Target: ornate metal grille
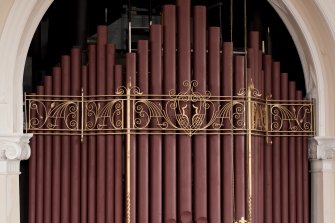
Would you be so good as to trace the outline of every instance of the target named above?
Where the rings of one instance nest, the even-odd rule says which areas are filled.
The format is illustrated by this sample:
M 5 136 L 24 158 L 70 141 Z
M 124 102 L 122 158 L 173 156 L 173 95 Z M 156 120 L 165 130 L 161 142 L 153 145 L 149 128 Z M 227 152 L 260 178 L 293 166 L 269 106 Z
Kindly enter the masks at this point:
M 264 99 L 251 81 L 247 89 L 241 89 L 236 96 L 213 96 L 208 90 L 204 95 L 193 90 L 198 85 L 197 81 L 184 81 L 185 90 L 178 93 L 174 89 L 170 90 L 169 95 L 161 95 L 143 94 L 137 86 L 120 86 L 115 95 L 81 96 L 26 95 L 26 131 L 36 134 L 56 134 L 79 135 L 114 134 L 125 134 L 129 129 L 131 134 L 186 134 L 190 136 L 197 134 L 247 134 L 249 129 L 253 135 L 272 136 L 313 136 L 315 132 L 313 120 L 314 112 L 314 102 L 310 100 L 272 100 L 270 95 Z M 130 125 L 126 124 L 126 114 L 130 115 Z M 224 120 L 228 120 L 229 125 L 225 124 Z M 250 118 L 251 125 L 246 124 Z M 283 128 L 286 124 L 289 128 Z M 126 105 L 128 101 L 130 106 Z
M 271 96 L 263 97 L 251 80 L 247 88 L 240 90 L 236 96 L 213 96 L 208 90 L 203 94 L 194 90 L 198 83 L 198 81 L 184 81 L 185 90 L 178 93 L 175 89 L 170 90 L 168 95 L 143 94 L 139 88 L 131 85 L 131 80 L 127 85 L 118 88 L 115 95 L 107 95 L 87 96 L 83 94 L 78 96 L 25 95 L 26 111 L 26 131 L 36 134 L 67 135 L 81 135 L 82 139 L 87 135 L 112 134 L 127 134 L 127 183 L 126 187 L 127 195 L 127 222 L 130 222 L 130 164 L 130 136 L 136 134 L 185 134 L 190 136 L 198 134 L 238 134 L 246 135 L 248 144 L 247 174 L 248 182 L 248 221 L 243 217 L 234 223 L 252 222 L 252 161 L 251 157 L 252 149 L 252 135 L 265 136 L 268 143 L 271 143 L 270 136 L 311 136 L 315 135 L 314 114 L 314 102 L 310 100 L 271 100 Z

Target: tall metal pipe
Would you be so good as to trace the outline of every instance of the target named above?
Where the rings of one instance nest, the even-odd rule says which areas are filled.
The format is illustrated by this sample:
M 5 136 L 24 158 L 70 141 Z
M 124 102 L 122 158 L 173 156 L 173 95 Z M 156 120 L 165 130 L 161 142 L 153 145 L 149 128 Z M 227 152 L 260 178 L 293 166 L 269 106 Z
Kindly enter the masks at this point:
M 115 186 L 115 152 L 114 139 L 114 135 L 107 135 L 106 138 L 106 192 L 105 196 L 106 202 L 106 222 L 114 222 L 115 200 L 114 188 Z M 106 95 L 115 95 L 114 73 L 115 55 L 115 45 L 108 43 L 106 46 Z M 107 127 L 112 128 L 112 124 L 108 122 Z
M 245 137 L 242 135 L 235 135 L 234 138 L 234 170 L 235 170 L 234 175 L 234 179 L 235 185 L 234 183 L 235 211 L 235 220 L 239 220 L 243 217 L 246 218 L 246 176 L 245 172 L 246 168 L 246 162 Z M 245 87 L 244 82 L 245 84 L 244 60 L 244 56 L 234 56 L 234 81 L 233 79 L 234 86 L 234 95 L 236 95 L 239 90 Z
M 88 221 L 88 185 L 88 153 L 88 137 L 84 136 L 81 143 L 80 170 L 80 221 L 83 222 L 87 223 Z M 87 96 L 88 92 L 88 66 L 84 64 L 81 68 L 81 82 L 82 94 Z
M 162 158 L 162 135 L 153 135 L 149 137 L 150 145 L 149 152 L 150 150 L 150 192 L 149 190 L 150 209 L 149 213 L 151 222 L 162 222 L 162 191 L 163 187 L 162 180 Z M 151 64 L 151 75 L 150 82 L 151 94 L 160 95 L 162 94 L 162 25 L 152 24 L 150 30 L 150 38 L 151 58 L 150 56 Z M 156 105 L 161 102 L 157 100 Z
M 71 159 L 70 146 L 70 136 L 65 134 L 62 138 L 62 144 L 61 173 L 61 196 L 62 194 L 61 203 L 61 223 L 70 223 L 70 181 L 71 177 L 70 172 Z M 67 56 L 62 56 L 61 60 L 62 80 L 62 95 L 70 95 L 70 86 L 71 82 L 70 73 L 70 56 L 66 55 Z
M 178 138 L 178 193 L 178 221 L 184 222 L 188 222 L 192 221 L 192 145 L 190 137 L 185 135 L 180 135 Z M 191 81 L 191 28 L 190 30 L 191 22 L 191 13 L 190 15 L 191 4 L 190 0 L 177 0 L 177 23 L 178 35 L 177 39 L 178 53 L 177 59 L 178 63 L 177 66 L 178 71 L 177 75 L 178 91 L 184 91 L 183 81 Z M 191 105 L 188 103 L 187 116 L 190 116 L 190 109 Z
M 43 217 L 44 211 L 43 212 L 44 188 L 44 136 L 39 134 L 36 138 L 37 146 L 36 161 L 37 159 L 36 168 L 37 166 L 36 181 L 36 191 L 38 192 L 36 195 L 36 223 L 43 223 L 44 221 Z M 36 94 L 39 95 L 44 95 L 44 86 L 37 86 L 37 89 Z M 42 106 L 39 106 L 38 110 L 42 110 Z
M 52 136 L 48 134 L 47 134 L 44 139 L 44 172 L 44 183 L 43 208 L 44 206 L 43 221 L 46 222 L 51 222 L 51 214 L 52 210 L 51 201 L 52 181 L 52 177 L 51 173 L 52 169 Z M 52 76 L 44 76 L 44 94 L 47 95 L 52 95 Z M 52 102 L 46 102 L 46 107 L 50 107 L 51 103 Z M 51 122 L 50 118 L 47 122 L 49 125 Z
M 115 198 L 115 222 L 120 222 L 124 221 L 124 187 L 123 179 L 124 171 L 124 150 L 123 137 L 120 132 L 119 134 L 115 135 L 115 139 L 114 143 L 115 147 Z M 122 65 L 115 65 L 114 72 L 115 70 L 114 81 L 114 89 L 116 89 L 121 86 L 123 81 L 122 74 Z M 116 121 L 120 121 L 120 117 L 119 119 L 118 117 Z
M 226 223 L 233 222 L 234 218 L 234 154 L 234 138 L 232 134 L 221 136 L 221 172 L 221 196 L 222 206 L 220 215 L 221 215 L 222 222 Z M 223 73 L 220 84 L 221 86 L 221 95 L 226 96 L 233 96 L 233 42 L 223 42 L 223 57 L 222 67 Z M 231 133 L 233 133 L 233 127 L 229 120 L 224 120 L 224 126 L 231 129 Z
M 70 208 L 71 212 L 71 223 L 80 223 L 80 161 L 80 151 L 81 141 L 80 136 L 71 136 L 70 142 L 71 144 L 70 150 L 71 156 L 71 164 L 70 168 L 71 174 L 70 182 L 71 186 L 70 194 L 71 200 L 71 204 Z M 81 50 L 78 48 L 73 48 L 71 51 L 71 88 L 70 93 L 74 96 L 81 96 Z
M 289 222 L 292 223 L 296 223 L 297 221 L 297 190 L 297 181 L 296 166 L 302 164 L 297 162 L 296 151 L 296 138 L 294 137 L 290 137 L 289 139 L 288 156 L 289 182 L 289 195 L 288 193 L 289 199 Z M 289 86 L 288 99 L 291 100 L 295 100 L 296 98 L 296 83 L 293 81 L 289 81 Z M 291 105 L 290 109 L 293 113 L 295 111 L 295 107 Z
M 194 169 L 194 190 L 193 194 L 194 196 L 193 201 L 194 205 L 194 217 L 196 222 L 207 221 L 207 172 L 207 136 L 201 134 L 193 137 L 193 149 L 194 159 L 193 163 Z M 193 66 L 193 72 L 194 76 L 193 79 L 197 81 L 199 85 L 194 89 L 201 94 L 205 94 L 206 90 L 206 76 L 207 72 L 206 59 L 206 7 L 202 6 L 194 6 L 194 20 L 193 37 L 194 41 Z M 213 31 L 209 33 L 211 38 L 209 41 L 210 45 L 216 43 Z M 212 57 L 215 51 L 219 51 L 219 45 L 212 46 L 211 51 Z M 210 62 L 218 62 L 217 67 L 220 62 L 219 57 L 209 59 Z M 199 103 L 192 104 L 200 110 L 204 109 L 199 101 Z
M 52 223 L 60 223 L 61 209 L 61 149 L 61 136 L 57 135 L 53 136 L 52 160 Z M 52 90 L 54 95 L 60 95 L 62 94 L 62 90 L 61 85 L 62 87 L 61 76 L 61 68 L 59 67 L 54 67 L 53 70 L 53 90 Z M 59 125 L 62 123 L 58 122 L 57 124 Z
M 272 143 L 269 142 L 265 144 L 264 153 L 264 171 L 265 169 L 264 176 L 264 222 L 270 222 L 272 221 L 273 211 L 273 192 L 272 194 L 273 186 L 273 177 L 272 173 L 273 165 L 272 159 L 273 161 L 273 155 L 272 157 L 273 150 Z M 270 96 L 272 93 L 272 59 L 271 55 L 264 55 L 263 57 L 264 71 L 264 86 L 265 90 L 264 91 L 265 97 Z M 266 127 L 269 128 L 269 126 Z
M 149 135 L 139 135 L 137 139 L 138 146 L 140 150 L 138 154 L 138 201 L 138 222 L 149 222 Z M 148 54 L 149 50 L 148 41 L 144 40 L 140 40 L 138 43 L 138 53 L 137 51 L 138 59 L 138 79 L 137 77 L 138 84 L 137 84 L 143 94 L 149 94 L 149 76 L 148 72 L 149 66 L 149 59 Z
M 280 137 L 278 136 L 274 136 L 276 137 L 272 137 L 273 147 L 273 192 L 273 210 L 275 210 L 273 213 L 273 222 L 276 223 L 280 223 L 282 222 L 282 218 L 281 211 L 281 199 L 282 199 L 281 192 L 281 162 L 280 164 L 281 156 Z M 280 75 L 280 63 L 278 62 L 274 62 L 272 68 L 272 95 L 274 100 L 279 100 L 280 98 L 280 90 L 281 86 Z
M 105 199 L 106 191 L 106 136 L 102 135 L 98 135 L 96 140 L 97 140 L 97 185 L 97 201 L 96 211 L 97 209 L 96 222 L 99 223 L 104 223 L 106 220 L 106 203 Z M 106 55 L 107 33 L 107 26 L 101 25 L 97 27 L 97 65 L 96 70 L 97 74 L 96 91 L 97 95 L 106 95 Z M 101 103 L 102 108 L 106 103 Z
M 282 222 L 289 222 L 289 175 L 289 171 L 288 167 L 289 163 L 288 154 L 288 137 L 285 136 L 281 138 L 280 146 L 281 148 L 281 200 L 282 198 L 281 208 Z M 286 73 L 282 73 L 281 76 L 281 81 L 280 85 L 281 85 L 280 99 L 283 100 L 288 100 L 288 92 L 289 88 L 288 83 L 288 74 Z M 283 130 L 288 130 L 288 123 L 284 121 L 283 126 Z
M 90 134 L 88 137 L 88 212 L 87 216 L 88 220 L 88 223 L 96 223 L 96 201 L 97 203 L 96 194 L 96 189 L 97 187 L 96 180 L 97 172 L 96 174 L 97 167 L 96 158 L 97 154 L 96 141 L 96 136 Z M 96 45 L 89 45 L 88 48 L 88 90 L 87 88 L 88 95 L 96 95 L 96 59 Z M 89 121 L 94 121 L 94 117 L 92 117 Z
M 208 216 L 204 216 L 203 221 L 208 221 L 209 219 L 214 222 L 221 222 L 221 217 L 220 213 L 221 209 L 221 162 L 220 135 L 211 135 L 207 137 L 207 147 L 204 147 L 205 151 L 203 153 L 208 156 L 208 164 L 207 162 L 208 170 L 208 176 L 207 183 L 208 181 L 207 191 L 203 191 L 202 193 L 208 194 L 208 202 L 207 207 L 209 211 Z M 214 97 L 220 95 L 220 82 L 221 84 L 220 69 L 221 62 L 220 55 L 220 27 L 210 27 L 208 31 L 209 48 L 208 63 L 208 75 L 207 75 L 209 86 L 208 84 L 208 89 Z M 217 108 L 219 107 L 219 102 L 214 102 L 213 106 Z M 213 114 L 215 112 L 214 108 L 209 110 L 209 114 Z M 205 88 L 200 92 L 204 93 Z
M 164 186 L 163 188 L 164 192 L 163 203 L 164 222 L 174 221 L 175 223 L 177 220 L 177 154 L 176 141 L 177 137 L 174 135 L 165 135 L 163 138 L 163 164 L 164 162 L 163 175 Z M 176 7 L 173 5 L 165 5 L 163 8 L 163 20 L 164 38 L 163 47 L 164 51 L 163 80 L 163 94 L 169 94 L 170 89 L 176 89 Z M 173 113 L 174 112 L 170 111 L 168 116 L 173 117 Z M 175 121 L 174 119 L 171 121 Z

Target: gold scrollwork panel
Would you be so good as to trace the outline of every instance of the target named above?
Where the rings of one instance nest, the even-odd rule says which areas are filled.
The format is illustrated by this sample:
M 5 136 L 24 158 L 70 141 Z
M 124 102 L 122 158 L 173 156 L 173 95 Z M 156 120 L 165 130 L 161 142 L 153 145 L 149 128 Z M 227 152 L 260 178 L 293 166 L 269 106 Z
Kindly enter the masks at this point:
M 26 131 L 38 134 L 77 134 L 85 135 L 104 134 L 123 134 L 129 131 L 133 134 L 186 134 L 190 136 L 197 134 L 246 134 L 250 133 L 264 136 L 301 135 L 314 135 L 313 110 L 313 101 L 309 100 L 293 101 L 284 101 L 264 99 L 257 89 L 251 83 L 248 89 L 241 89 L 236 96 L 212 96 L 209 91 L 202 94 L 194 90 L 198 83 L 194 81 L 184 81 L 185 90 L 178 93 L 173 89 L 166 95 L 144 95 L 137 86 L 119 87 L 115 95 L 79 96 L 54 96 L 26 95 Z M 126 125 L 126 114 L 130 114 L 130 126 Z M 133 110 L 127 113 L 127 101 Z M 251 119 L 250 125 L 246 124 Z

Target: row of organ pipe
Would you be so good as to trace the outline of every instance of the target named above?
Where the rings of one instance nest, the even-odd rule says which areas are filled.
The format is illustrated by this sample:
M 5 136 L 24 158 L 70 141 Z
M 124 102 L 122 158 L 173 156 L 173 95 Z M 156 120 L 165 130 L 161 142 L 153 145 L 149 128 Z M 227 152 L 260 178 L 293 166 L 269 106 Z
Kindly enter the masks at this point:
M 81 49 L 73 48 L 70 55 L 62 55 L 59 66 L 53 68 L 52 75 L 44 77 L 43 84 L 37 87 L 36 95 L 81 95 L 82 91 L 86 95 L 113 95 L 118 87 L 130 80 L 133 86 L 138 86 L 144 94 L 168 94 L 171 89 L 183 90 L 183 80 L 198 80 L 197 92 L 204 93 L 207 89 L 214 95 L 232 96 L 247 85 L 251 78 L 264 99 L 270 93 L 275 100 L 303 100 L 302 92 L 296 89 L 295 82 L 288 80 L 288 74 L 280 72 L 280 63 L 272 59 L 271 55 L 265 55 L 260 49 L 259 32 L 251 31 L 248 36 L 247 55 L 234 55 L 232 42 L 220 42 L 220 27 L 206 27 L 206 6 L 193 6 L 193 24 L 191 20 L 190 0 L 177 0 L 177 5 L 163 5 L 162 24 L 151 24 L 149 40 L 138 40 L 136 53 L 126 53 L 125 66 L 115 63 L 115 46 L 107 41 L 107 26 L 97 26 L 97 42 L 88 46 L 88 63 L 83 65 L 81 61 Z M 247 177 L 247 143 L 245 135 L 195 135 L 191 137 L 184 135 L 142 135 L 131 135 L 131 222 L 217 222 L 230 223 L 248 216 Z M 90 223 L 125 222 L 125 136 L 121 134 L 109 135 L 93 135 L 85 136 L 82 143 L 79 135 L 48 135 L 36 134 L 31 141 L 32 154 L 29 163 L 29 223 Z M 299 223 L 308 222 L 308 180 L 307 137 L 272 137 L 272 144 L 266 143 L 265 138 L 261 136 L 252 136 L 252 182 L 253 193 L 252 210 L 253 222 L 282 222 Z M 224 125 L 230 126 L 228 120 Z

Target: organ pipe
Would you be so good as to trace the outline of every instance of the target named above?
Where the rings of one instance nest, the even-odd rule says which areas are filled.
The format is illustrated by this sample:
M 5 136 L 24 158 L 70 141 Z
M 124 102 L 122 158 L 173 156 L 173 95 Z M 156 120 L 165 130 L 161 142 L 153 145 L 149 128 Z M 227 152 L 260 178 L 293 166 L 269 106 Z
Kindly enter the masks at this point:
M 96 158 L 97 154 L 96 147 L 96 136 L 90 135 L 88 138 L 88 211 L 87 215 L 88 223 L 95 223 L 96 213 L 96 190 L 97 186 L 96 177 L 97 162 Z M 88 91 L 87 89 L 89 95 L 96 95 L 96 57 L 96 45 L 89 45 L 88 48 Z
M 231 134 L 221 136 L 222 143 L 221 144 L 221 156 L 222 162 L 220 162 L 221 170 L 221 195 L 222 207 L 220 211 L 221 218 L 223 222 L 232 222 L 234 219 L 234 192 L 235 194 L 234 185 L 234 171 L 235 167 L 234 148 L 233 144 L 234 144 L 233 130 L 232 123 L 225 119 L 223 124 L 231 129 Z M 224 42 L 223 47 L 222 76 L 220 84 L 222 86 L 226 86 L 221 88 L 221 94 L 228 97 L 233 95 L 233 42 Z
M 165 135 L 163 138 L 164 145 L 163 150 L 163 161 L 164 165 L 163 172 L 164 188 L 163 186 L 164 193 L 163 198 L 164 206 L 163 204 L 164 221 L 167 222 L 172 221 L 177 222 L 177 146 L 176 141 L 177 137 L 174 135 Z M 163 46 L 164 50 L 163 73 L 164 74 L 163 81 L 163 93 L 168 94 L 171 89 L 176 89 L 176 6 L 172 5 L 167 5 L 163 7 L 163 23 L 164 37 Z M 173 116 L 172 112 L 169 112 L 169 115 Z
M 81 222 L 88 222 L 88 212 L 87 214 L 88 206 L 88 154 L 88 137 L 86 137 L 82 139 L 81 149 L 80 147 L 81 152 L 80 163 L 80 214 L 80 218 Z M 81 81 L 82 93 L 85 95 L 89 94 L 88 93 L 88 66 L 84 64 L 81 68 Z
M 51 186 L 52 174 L 50 174 L 52 170 L 52 140 L 52 136 L 50 135 L 46 135 L 44 139 L 45 140 L 44 145 L 45 145 L 44 152 L 44 167 L 43 165 L 44 173 L 44 188 L 43 193 L 44 193 L 43 197 L 44 199 L 43 203 L 44 209 L 43 218 L 43 222 L 51 222 Z M 48 95 L 52 95 L 52 76 L 44 76 L 44 94 Z M 50 101 L 46 106 L 50 106 Z
M 178 145 L 177 149 L 178 153 L 178 201 L 178 217 L 177 221 L 186 222 L 192 221 L 192 149 L 192 143 L 189 137 L 181 134 L 178 138 Z M 178 31 L 177 40 L 177 45 L 178 49 L 177 54 L 177 80 L 178 86 L 176 87 L 180 90 L 184 89 L 183 88 L 183 82 L 186 80 L 191 80 L 191 33 L 190 28 L 191 24 L 190 5 L 190 0 L 177 0 L 177 33 Z M 189 117 L 191 111 L 187 110 L 186 113 Z
M 115 161 L 115 156 L 114 135 L 107 135 L 106 138 L 106 186 L 105 184 L 106 190 L 105 194 L 106 198 L 106 222 L 114 222 L 115 200 L 114 188 L 115 186 L 115 167 L 114 165 Z M 106 94 L 110 95 L 114 94 L 115 90 L 114 81 L 114 76 L 115 44 L 108 44 L 104 47 L 106 47 Z M 113 128 L 110 125 L 109 128 Z
M 124 183 L 124 179 L 123 177 L 125 172 L 124 169 L 124 157 L 125 153 L 124 152 L 123 140 L 122 135 L 118 134 L 116 135 L 115 136 L 115 143 L 114 141 L 115 149 L 115 213 L 115 217 L 114 215 L 115 222 L 122 222 L 124 219 Z M 122 66 L 118 64 L 119 65 L 115 65 L 114 89 L 116 89 L 120 86 L 121 86 L 123 81 L 122 74 Z
M 149 220 L 149 174 L 149 135 L 140 135 L 137 140 L 140 151 L 138 155 L 138 222 L 148 222 Z M 148 41 L 140 40 L 138 43 L 138 85 L 144 94 L 149 94 L 149 76 L 148 72 L 149 66 L 148 61 Z
M 150 151 L 150 166 L 155 168 L 150 168 L 150 187 L 149 198 L 150 206 L 149 213 L 151 222 L 162 222 L 162 187 L 163 189 L 162 180 L 162 135 L 153 135 L 149 137 L 150 145 L 149 149 Z M 151 61 L 151 75 L 150 82 L 151 94 L 156 95 L 162 94 L 162 81 L 163 77 L 162 72 L 162 26 L 156 24 L 151 26 L 150 31 L 150 41 L 151 53 L 150 57 Z M 157 101 L 156 104 L 161 103 L 160 101 Z
M 62 138 L 62 142 L 61 163 L 62 168 L 61 171 L 61 193 L 62 197 L 61 202 L 61 223 L 70 223 L 70 177 L 71 179 L 70 172 L 71 159 L 70 154 L 70 136 L 65 134 Z M 61 60 L 62 80 L 63 85 L 62 86 L 62 95 L 70 95 L 70 86 L 71 81 L 70 76 L 70 56 L 66 55 L 67 56 L 62 56 Z
M 206 135 L 198 135 L 193 138 L 194 147 L 193 145 L 194 163 L 194 190 L 193 194 L 194 198 L 194 209 L 195 221 L 207 221 L 207 187 L 208 189 L 207 180 L 207 139 Z M 203 6 L 195 6 L 193 10 L 194 12 L 194 52 L 193 56 L 194 64 L 194 77 L 198 82 L 198 86 L 196 87 L 196 91 L 202 93 L 200 94 L 205 94 L 206 88 L 206 73 L 207 69 L 206 62 L 206 8 Z M 221 57 L 213 57 L 213 53 L 210 45 L 209 60 L 211 62 L 217 60 Z M 209 32 L 209 36 L 210 40 L 209 44 L 213 44 L 217 43 L 214 36 L 213 36 L 210 28 Z M 198 106 L 201 110 L 201 105 L 199 103 L 194 106 Z M 219 50 L 219 44 L 216 45 L 216 50 Z M 218 77 L 219 73 L 215 76 Z
M 212 219 L 210 221 L 221 222 L 221 217 L 220 213 L 221 205 L 221 187 L 222 183 L 221 178 L 221 168 L 220 161 L 221 163 L 220 139 L 220 135 L 209 135 L 207 141 L 207 147 L 203 147 L 205 155 L 207 151 L 208 163 L 207 180 L 204 176 L 205 183 L 207 183 L 208 197 L 208 204 L 207 204 L 209 212 L 208 217 L 203 219 L 204 220 Z M 208 33 L 209 42 L 208 69 L 208 87 L 214 96 L 220 94 L 220 39 L 220 29 L 217 27 L 210 27 Z M 219 102 L 216 102 L 216 105 L 219 106 Z M 201 192 L 206 194 L 205 190 Z M 202 92 L 206 90 L 203 88 Z M 210 113 L 214 111 L 209 111 Z M 194 174 L 197 175 L 197 172 Z

